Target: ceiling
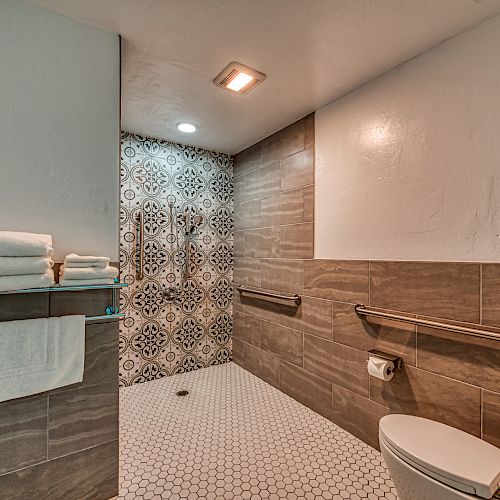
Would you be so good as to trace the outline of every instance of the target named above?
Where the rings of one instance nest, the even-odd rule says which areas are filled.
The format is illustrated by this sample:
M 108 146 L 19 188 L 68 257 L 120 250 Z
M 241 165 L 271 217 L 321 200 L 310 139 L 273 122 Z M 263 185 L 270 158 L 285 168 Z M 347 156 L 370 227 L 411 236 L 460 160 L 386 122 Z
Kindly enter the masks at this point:
M 121 34 L 123 43 L 122 78 L 122 112 L 123 130 L 234 154 L 428 48 L 499 11 L 500 0 L 31 0 L 62 14 L 84 20 Z M 213 86 L 212 80 L 230 61 L 238 61 L 267 74 L 267 79 L 248 95 L 236 95 Z M 175 129 L 178 122 L 196 123 L 199 131 L 187 136 Z

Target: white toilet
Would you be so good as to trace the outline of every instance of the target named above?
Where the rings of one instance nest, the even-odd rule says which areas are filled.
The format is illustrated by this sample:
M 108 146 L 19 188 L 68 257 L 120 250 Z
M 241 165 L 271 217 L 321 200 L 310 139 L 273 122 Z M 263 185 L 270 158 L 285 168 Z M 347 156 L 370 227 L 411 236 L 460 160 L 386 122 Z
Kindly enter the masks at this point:
M 444 424 L 423 418 L 407 415 L 394 414 L 383 417 L 379 424 L 379 436 L 381 451 L 394 483 L 400 500 L 430 500 L 483 499 L 500 498 L 500 449 L 476 437 Z

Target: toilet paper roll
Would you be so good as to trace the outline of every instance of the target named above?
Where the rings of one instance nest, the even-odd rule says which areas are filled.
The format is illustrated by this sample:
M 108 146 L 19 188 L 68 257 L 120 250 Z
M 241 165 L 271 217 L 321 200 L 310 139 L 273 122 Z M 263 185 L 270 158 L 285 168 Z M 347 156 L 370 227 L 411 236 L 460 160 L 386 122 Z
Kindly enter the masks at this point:
M 368 374 L 374 377 L 385 381 L 389 381 L 393 378 L 394 374 L 394 363 L 391 361 L 376 357 L 369 357 L 368 364 Z

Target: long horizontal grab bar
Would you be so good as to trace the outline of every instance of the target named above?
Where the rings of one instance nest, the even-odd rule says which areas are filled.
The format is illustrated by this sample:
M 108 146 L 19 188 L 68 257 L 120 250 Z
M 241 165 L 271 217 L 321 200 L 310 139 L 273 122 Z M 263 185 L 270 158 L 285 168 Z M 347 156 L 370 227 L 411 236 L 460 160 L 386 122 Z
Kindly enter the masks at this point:
M 243 286 L 240 286 L 236 289 L 242 294 L 246 294 L 255 296 L 264 300 L 274 299 L 293 302 L 297 306 L 301 303 L 301 299 L 300 295 L 296 294 L 288 294 L 278 293 L 266 290 L 247 287 Z
M 398 314 L 384 312 L 359 304 L 354 307 L 356 313 L 361 316 L 367 316 L 384 318 L 405 323 L 413 324 L 419 326 L 425 326 L 430 328 L 454 332 L 470 336 L 499 341 L 500 339 L 500 333 L 480 329 L 476 328 L 463 326 L 415 317 L 411 317 Z

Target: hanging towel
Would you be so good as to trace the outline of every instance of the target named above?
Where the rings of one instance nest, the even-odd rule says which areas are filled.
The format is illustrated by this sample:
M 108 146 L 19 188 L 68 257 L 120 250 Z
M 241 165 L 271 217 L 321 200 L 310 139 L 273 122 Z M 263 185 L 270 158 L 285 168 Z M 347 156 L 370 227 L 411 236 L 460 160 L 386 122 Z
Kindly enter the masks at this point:
M 44 274 L 15 275 L 9 276 L 0 276 L 0 291 L 11 291 L 36 288 L 46 288 L 54 285 L 54 274 L 52 269 L 50 269 Z
M 35 394 L 82 381 L 84 369 L 85 343 L 85 316 L 71 316 L 0 322 L 0 401 L 4 401 Z
M 63 265 L 60 270 L 60 274 L 64 280 L 70 280 L 95 279 L 112 278 L 116 278 L 118 275 L 118 269 L 115 267 L 108 266 L 105 268 L 67 268 Z
M 62 278 L 59 281 L 59 286 L 63 286 L 98 285 L 108 285 L 114 283 L 114 279 L 110 278 L 96 279 L 80 279 L 82 280 L 73 279 L 69 280 Z
M 107 257 L 85 256 L 80 256 L 74 253 L 66 256 L 64 264 L 67 268 L 72 267 L 100 267 L 104 268 L 108 266 L 110 259 Z
M 24 275 L 37 274 L 44 274 L 53 267 L 54 263 L 50 257 L 0 257 L 0 276 Z
M 39 234 L 7 231 L 0 231 L 0 256 L 13 257 L 38 256 L 49 256 L 53 254 L 52 241 L 52 236 L 43 234 Z

